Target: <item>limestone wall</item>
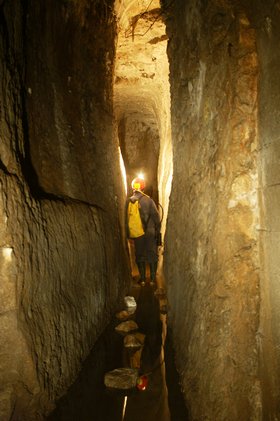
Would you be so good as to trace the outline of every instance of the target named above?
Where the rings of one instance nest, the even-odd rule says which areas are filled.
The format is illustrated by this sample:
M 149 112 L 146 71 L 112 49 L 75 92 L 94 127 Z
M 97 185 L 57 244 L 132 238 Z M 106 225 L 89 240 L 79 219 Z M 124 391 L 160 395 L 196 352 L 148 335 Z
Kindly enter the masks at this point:
M 232 2 L 201 2 L 189 1 L 165 2 L 169 40 L 168 52 L 170 63 L 172 137 L 174 162 L 173 180 L 168 219 L 165 250 L 165 268 L 170 309 L 169 324 L 175 343 L 178 367 L 182 377 L 182 387 L 193 420 L 259 420 L 262 416 L 261 388 L 259 374 L 258 337 L 260 300 L 259 267 L 259 234 L 260 212 L 258 193 L 259 188 L 257 114 L 257 86 L 259 66 L 256 43 L 256 34 L 251 22 L 243 9 Z
M 109 2 L 49 2 L 39 1 L 13 2 L 8 0 L 0 3 L 1 24 L 0 29 L 0 138 L 0 257 L 1 261 L 0 340 L 0 420 L 16 419 L 25 420 L 40 419 L 73 381 L 83 361 L 115 309 L 127 286 L 128 279 L 122 218 L 124 197 L 119 166 L 119 158 L 111 112 L 111 82 L 114 53 L 114 21 Z
M 260 367 L 263 395 L 264 419 L 272 420 L 279 418 L 280 414 L 280 333 L 279 329 L 280 319 L 280 288 L 279 255 L 280 251 L 279 224 L 280 203 L 279 199 L 280 161 L 279 131 L 280 119 L 280 86 L 279 79 L 280 55 L 279 49 L 280 33 L 279 29 L 280 21 L 280 9 L 279 2 L 269 2 L 259 5 L 258 13 L 253 14 L 254 23 L 258 29 L 257 38 L 260 68 L 259 79 L 259 99 L 260 175 L 260 195 L 262 207 L 262 214 L 260 230 L 261 248 L 261 311 L 259 335 L 260 355 Z

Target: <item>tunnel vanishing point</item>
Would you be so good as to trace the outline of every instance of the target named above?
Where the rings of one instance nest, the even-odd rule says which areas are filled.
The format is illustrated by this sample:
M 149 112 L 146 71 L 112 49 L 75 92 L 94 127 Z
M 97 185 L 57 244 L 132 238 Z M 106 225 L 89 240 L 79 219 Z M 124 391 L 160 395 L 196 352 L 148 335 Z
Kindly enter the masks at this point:
M 132 281 L 124 226 L 125 176 L 129 183 L 139 169 L 145 173 L 153 196 L 165 208 L 163 269 L 168 297 L 168 328 L 172 334 L 183 395 L 192 421 L 280 421 L 280 60 L 280 1 L 214 0 L 154 0 L 0 0 L 0 420 L 41 420 L 49 414 L 77 376 L 82 364 L 127 292 Z

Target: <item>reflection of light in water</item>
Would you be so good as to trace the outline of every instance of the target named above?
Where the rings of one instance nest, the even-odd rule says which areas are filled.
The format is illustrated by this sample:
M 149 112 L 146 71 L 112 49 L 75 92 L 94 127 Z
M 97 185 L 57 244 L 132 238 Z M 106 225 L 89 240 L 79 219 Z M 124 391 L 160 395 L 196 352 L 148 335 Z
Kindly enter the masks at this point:
M 2 250 L 3 257 L 4 257 L 6 261 L 11 261 L 12 259 L 12 255 L 13 249 L 10 247 L 3 247 Z
M 127 187 L 126 176 L 126 172 L 124 163 L 120 147 L 119 148 L 119 153 L 120 165 L 122 176 L 124 186 L 126 194 L 127 194 Z
M 126 410 L 127 400 L 127 396 L 125 396 L 124 399 L 123 407 L 122 420 L 124 420 Z

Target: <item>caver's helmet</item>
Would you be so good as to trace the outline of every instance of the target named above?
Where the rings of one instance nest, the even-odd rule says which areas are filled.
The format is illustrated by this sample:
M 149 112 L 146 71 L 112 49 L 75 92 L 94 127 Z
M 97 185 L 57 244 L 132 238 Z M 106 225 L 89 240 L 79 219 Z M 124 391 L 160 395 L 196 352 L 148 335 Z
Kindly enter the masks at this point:
M 138 177 L 134 179 L 133 180 L 131 185 L 133 190 L 140 190 L 140 191 L 144 190 L 145 186 L 145 182 L 144 179 Z

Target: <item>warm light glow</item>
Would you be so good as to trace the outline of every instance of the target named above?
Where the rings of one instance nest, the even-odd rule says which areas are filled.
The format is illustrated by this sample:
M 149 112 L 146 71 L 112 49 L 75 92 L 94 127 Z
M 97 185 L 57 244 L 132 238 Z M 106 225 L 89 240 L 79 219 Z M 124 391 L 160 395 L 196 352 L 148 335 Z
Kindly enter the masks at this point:
M 12 255 L 13 249 L 10 247 L 3 247 L 2 249 L 2 253 L 4 257 L 7 261 L 11 261 L 12 259 Z
M 136 176 L 139 178 L 143 180 L 145 179 L 144 176 L 144 174 L 142 173 L 140 173 Z
M 126 194 L 127 194 L 127 186 L 126 175 L 126 171 L 122 155 L 120 147 L 119 148 L 119 155 L 120 165 L 122 176 L 124 186 Z

